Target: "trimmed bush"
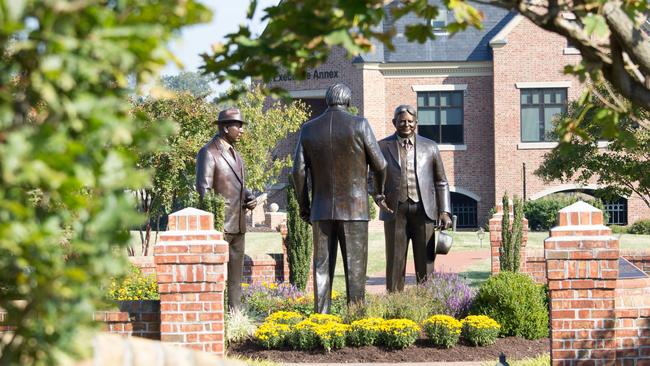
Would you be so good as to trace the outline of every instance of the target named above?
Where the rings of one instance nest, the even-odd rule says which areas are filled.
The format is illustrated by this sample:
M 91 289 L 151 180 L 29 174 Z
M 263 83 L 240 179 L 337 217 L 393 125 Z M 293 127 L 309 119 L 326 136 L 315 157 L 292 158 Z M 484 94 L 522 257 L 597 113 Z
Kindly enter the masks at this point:
M 270 322 L 265 322 L 255 331 L 254 336 L 255 341 L 259 344 L 265 348 L 269 349 L 276 348 L 282 345 L 286 342 L 287 338 L 290 334 L 291 329 L 289 325 L 285 324 L 276 323 Z
M 391 348 L 402 349 L 414 344 L 418 337 L 420 332 L 419 326 L 411 320 L 407 319 L 391 319 L 383 322 L 380 327 L 380 334 L 379 338 L 381 343 L 386 346 Z
M 582 199 L 576 196 L 570 196 L 565 195 L 561 196 L 550 196 L 546 198 L 542 198 L 535 200 L 529 200 L 524 203 L 524 215 L 528 220 L 528 224 L 531 231 L 542 231 L 549 230 L 556 225 L 557 216 L 559 210 L 576 202 Z M 599 209 L 604 211 L 604 206 L 601 200 L 597 199 L 586 199 L 585 202 Z M 605 222 L 607 222 L 606 212 L 604 216 Z
M 462 323 L 453 317 L 446 315 L 433 315 L 423 322 L 422 328 L 430 341 L 434 345 L 446 348 L 450 348 L 457 344 L 461 333 Z
M 650 235 L 650 220 L 639 220 L 637 221 L 631 225 L 628 231 L 631 234 L 637 234 Z
M 527 275 L 509 272 L 502 272 L 490 278 L 481 286 L 475 299 L 471 314 L 483 314 L 495 319 L 501 326 L 501 336 L 517 336 L 532 339 L 547 337 L 549 333 L 548 325 L 549 317 L 544 287 L 535 284 L 531 278 Z
M 294 325 L 305 319 L 302 315 L 296 312 L 286 311 L 279 311 L 269 315 L 265 320 L 265 322 L 272 322 L 281 324 Z
M 114 279 L 112 280 L 108 295 L 109 299 L 121 301 L 128 300 L 159 300 L 159 296 L 157 283 L 155 275 L 144 275 L 138 267 L 131 265 L 128 275 L 121 279 Z
M 348 344 L 352 346 L 367 346 L 374 345 L 377 341 L 379 337 L 384 319 L 375 317 L 373 318 L 360 319 L 351 323 L 348 335 Z
M 473 346 L 485 346 L 494 344 L 499 335 L 500 325 L 493 319 L 487 316 L 481 315 L 471 315 L 462 320 L 462 329 L 461 333 L 464 340 L 469 344 Z

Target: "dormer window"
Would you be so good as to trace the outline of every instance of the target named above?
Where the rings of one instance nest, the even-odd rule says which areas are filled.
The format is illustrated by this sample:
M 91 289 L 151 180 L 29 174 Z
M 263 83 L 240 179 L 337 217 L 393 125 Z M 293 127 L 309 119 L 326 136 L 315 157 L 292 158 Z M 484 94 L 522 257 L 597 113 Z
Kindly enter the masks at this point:
M 445 32 L 446 30 L 448 11 L 445 9 L 439 9 L 438 15 L 433 19 L 431 20 L 431 24 L 435 31 L 440 32 Z

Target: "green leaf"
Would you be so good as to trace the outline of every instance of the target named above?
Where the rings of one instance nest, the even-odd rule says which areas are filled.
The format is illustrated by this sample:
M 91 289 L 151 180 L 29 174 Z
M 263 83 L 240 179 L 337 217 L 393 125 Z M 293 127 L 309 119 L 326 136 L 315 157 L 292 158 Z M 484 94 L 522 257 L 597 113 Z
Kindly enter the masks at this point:
M 586 34 L 590 36 L 595 35 L 598 37 L 603 38 L 609 36 L 610 31 L 605 19 L 602 15 L 590 13 L 582 19 L 583 24 L 584 22 Z

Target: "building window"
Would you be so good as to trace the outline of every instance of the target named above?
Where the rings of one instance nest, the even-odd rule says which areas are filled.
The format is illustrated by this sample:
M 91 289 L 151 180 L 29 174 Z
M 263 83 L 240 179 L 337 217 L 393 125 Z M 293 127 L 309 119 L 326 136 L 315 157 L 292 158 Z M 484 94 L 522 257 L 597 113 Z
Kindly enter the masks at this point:
M 627 199 L 623 198 L 621 198 L 611 201 L 604 201 L 604 210 L 607 214 L 607 225 L 627 225 Z
M 473 228 L 477 227 L 477 202 L 473 199 L 460 193 L 450 192 L 452 216 L 456 215 L 456 228 Z
M 463 144 L 463 91 L 427 91 L 417 93 L 418 115 L 418 133 L 438 143 L 449 144 Z
M 553 120 L 555 116 L 566 112 L 567 94 L 567 89 L 563 88 L 547 88 L 543 89 L 521 89 L 521 142 L 537 142 L 554 141 L 555 139 L 552 134 L 554 129 Z
M 435 31 L 444 31 L 446 26 L 447 26 L 447 11 L 443 9 L 439 9 L 438 14 L 435 18 L 431 20 L 431 24 Z

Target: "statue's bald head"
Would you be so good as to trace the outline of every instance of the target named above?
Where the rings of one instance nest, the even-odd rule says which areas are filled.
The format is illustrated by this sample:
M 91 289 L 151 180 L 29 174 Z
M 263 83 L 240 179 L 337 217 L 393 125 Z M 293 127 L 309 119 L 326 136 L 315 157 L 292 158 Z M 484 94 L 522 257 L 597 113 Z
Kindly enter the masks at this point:
M 327 89 L 326 96 L 326 101 L 328 106 L 349 106 L 351 98 L 351 91 L 349 87 L 341 83 L 336 84 L 332 85 Z

